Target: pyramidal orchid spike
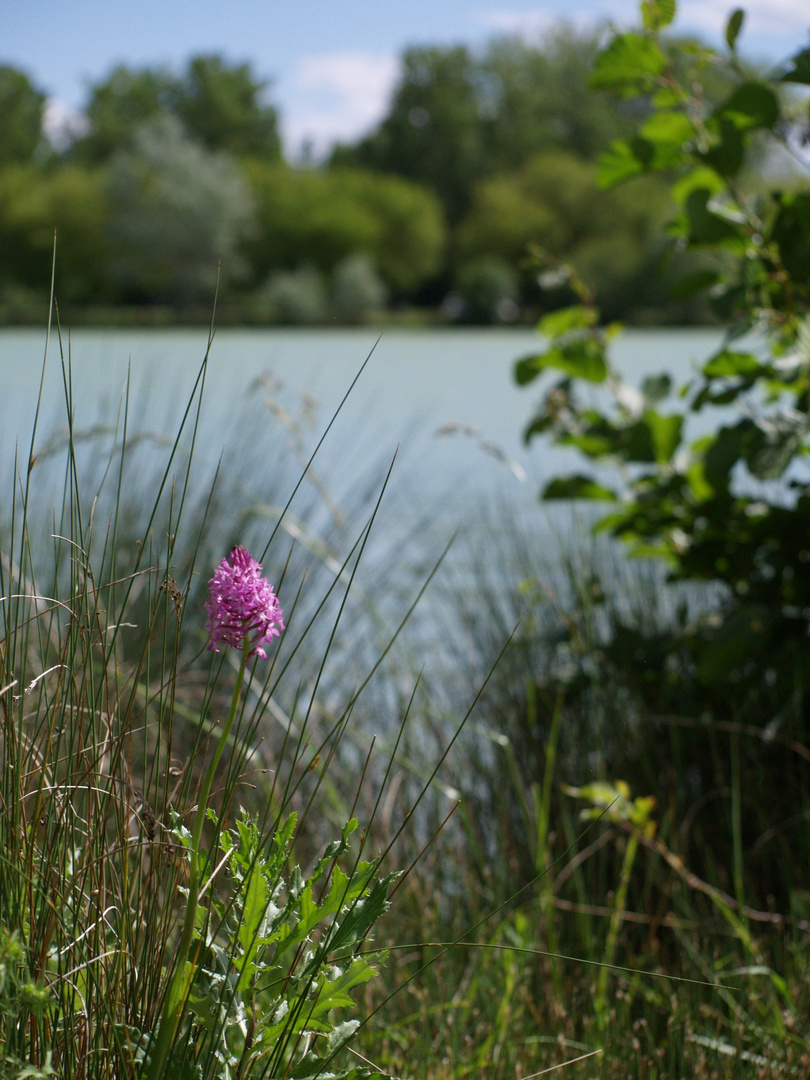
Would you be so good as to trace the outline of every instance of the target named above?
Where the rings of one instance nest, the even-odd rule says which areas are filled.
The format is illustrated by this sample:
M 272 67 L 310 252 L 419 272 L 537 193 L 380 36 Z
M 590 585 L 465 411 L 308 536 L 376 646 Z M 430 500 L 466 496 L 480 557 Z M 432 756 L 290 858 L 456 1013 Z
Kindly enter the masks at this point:
M 267 658 L 261 644 L 270 642 L 284 630 L 283 613 L 272 586 L 262 575 L 262 567 L 242 546 L 235 546 L 228 557 L 222 559 L 209 583 L 209 598 L 205 606 L 208 612 L 209 650 L 219 651 L 220 643 L 241 650 L 247 636 L 252 647 L 249 655 Z

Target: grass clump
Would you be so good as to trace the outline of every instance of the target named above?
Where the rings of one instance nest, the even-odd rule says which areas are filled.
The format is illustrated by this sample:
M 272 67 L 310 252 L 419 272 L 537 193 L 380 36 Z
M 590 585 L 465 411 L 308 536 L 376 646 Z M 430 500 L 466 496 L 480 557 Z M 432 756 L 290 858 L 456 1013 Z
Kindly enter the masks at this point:
M 245 622 L 243 646 L 220 634 L 221 653 L 208 651 L 200 584 L 215 567 L 209 549 L 222 541 L 216 480 L 207 488 L 193 471 L 208 353 L 149 498 L 133 502 L 130 491 L 144 482 L 137 469 L 127 386 L 106 462 L 87 471 L 72 402 L 73 366 L 59 336 L 67 422 L 59 500 L 44 508 L 36 486 L 48 491 L 35 420 L 28 459 L 15 461 L 13 494 L 0 548 L 0 758 L 2 858 L 0 865 L 0 1072 L 3 1077 L 140 1078 L 367 1076 L 362 1054 L 348 1046 L 359 1026 L 355 997 L 385 957 L 370 939 L 397 875 L 381 866 L 385 852 L 369 855 L 374 818 L 391 771 L 360 768 L 345 791 L 335 779 L 336 757 L 363 684 L 341 697 L 336 687 L 329 717 L 319 703 L 319 687 L 346 620 L 348 599 L 379 501 L 316 600 L 302 601 L 307 563 L 316 568 L 322 553 L 281 542 L 287 506 L 281 508 L 262 556 L 273 567 L 289 630 L 263 660 Z M 318 810 L 330 788 L 351 808 L 337 827 Z M 362 826 L 355 812 L 363 786 L 378 782 Z

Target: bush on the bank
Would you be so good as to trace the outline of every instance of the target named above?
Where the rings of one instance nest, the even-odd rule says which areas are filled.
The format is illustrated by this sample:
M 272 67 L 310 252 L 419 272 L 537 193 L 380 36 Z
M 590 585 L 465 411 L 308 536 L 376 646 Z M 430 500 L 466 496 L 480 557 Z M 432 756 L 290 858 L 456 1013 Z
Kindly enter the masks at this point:
M 430 193 L 400 178 L 376 176 L 356 170 L 308 171 L 248 162 L 245 168 L 258 204 L 256 236 L 244 245 L 257 283 L 274 270 L 291 269 L 306 261 L 327 274 L 348 257 L 365 251 L 374 261 L 387 286 L 399 292 L 411 292 L 438 269 L 443 254 L 444 228 L 438 203 Z

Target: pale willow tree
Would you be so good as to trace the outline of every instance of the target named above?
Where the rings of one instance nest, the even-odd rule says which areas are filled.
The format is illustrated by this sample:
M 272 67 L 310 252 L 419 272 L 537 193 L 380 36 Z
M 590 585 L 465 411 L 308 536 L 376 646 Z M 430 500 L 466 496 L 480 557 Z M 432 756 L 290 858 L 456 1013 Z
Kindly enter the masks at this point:
M 110 269 L 113 282 L 122 298 L 128 301 L 168 303 L 180 307 L 211 301 L 216 287 L 219 265 L 222 285 L 240 278 L 245 268 L 239 253 L 240 242 L 252 231 L 255 218 L 254 200 L 236 162 L 226 153 L 209 150 L 188 137 L 177 117 L 164 116 L 141 127 L 129 148 L 119 151 L 112 160 L 109 183 L 112 247 Z

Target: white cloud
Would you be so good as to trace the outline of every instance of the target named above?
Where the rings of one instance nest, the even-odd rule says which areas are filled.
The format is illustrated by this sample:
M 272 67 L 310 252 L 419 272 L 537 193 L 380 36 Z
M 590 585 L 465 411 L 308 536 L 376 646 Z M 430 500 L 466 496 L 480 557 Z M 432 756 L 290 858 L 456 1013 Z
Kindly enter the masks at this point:
M 323 155 L 335 141 L 356 139 L 378 123 L 385 114 L 391 92 L 400 70 L 399 60 L 393 55 L 353 51 L 305 57 L 299 62 L 291 83 L 285 89 L 285 104 L 282 122 L 287 150 L 294 157 L 298 156 L 304 142 L 309 141 L 316 157 Z
M 46 101 L 43 119 L 43 130 L 46 136 L 56 150 L 61 151 L 67 148 L 73 138 L 84 133 L 88 125 L 86 119 L 79 113 L 72 109 L 61 100 L 57 98 L 51 97 Z
M 479 13 L 478 22 L 495 33 L 515 34 L 535 42 L 563 19 L 584 31 L 609 22 L 627 27 L 638 26 L 639 18 L 637 0 L 567 0 L 559 3 L 548 3 L 541 8 L 520 11 L 508 8 L 494 8 Z M 747 15 L 740 44 L 744 52 L 755 56 L 759 54 L 780 58 L 807 43 L 810 30 L 810 5 L 807 0 L 739 0 Z M 728 18 L 737 5 L 737 0 L 679 0 L 674 31 L 697 33 L 716 45 L 722 42 Z
M 478 21 L 486 28 L 498 34 L 514 35 L 531 40 L 540 38 L 560 20 L 545 11 L 518 12 L 506 10 L 491 10 L 480 14 Z
M 769 36 L 795 34 L 799 45 L 810 29 L 810 11 L 806 0 L 748 0 L 743 6 L 746 13 L 744 32 L 749 38 L 748 45 L 752 50 L 756 48 L 755 34 L 765 34 Z M 734 5 L 730 0 L 684 0 L 678 7 L 678 24 L 685 24 L 716 36 L 722 35 Z
M 609 22 L 632 23 L 638 7 L 627 0 L 582 5 L 581 0 L 568 3 L 530 10 L 518 11 L 510 9 L 491 9 L 481 12 L 477 18 L 479 24 L 497 34 L 515 35 L 530 41 L 537 41 L 563 22 L 584 32 L 592 30 Z

